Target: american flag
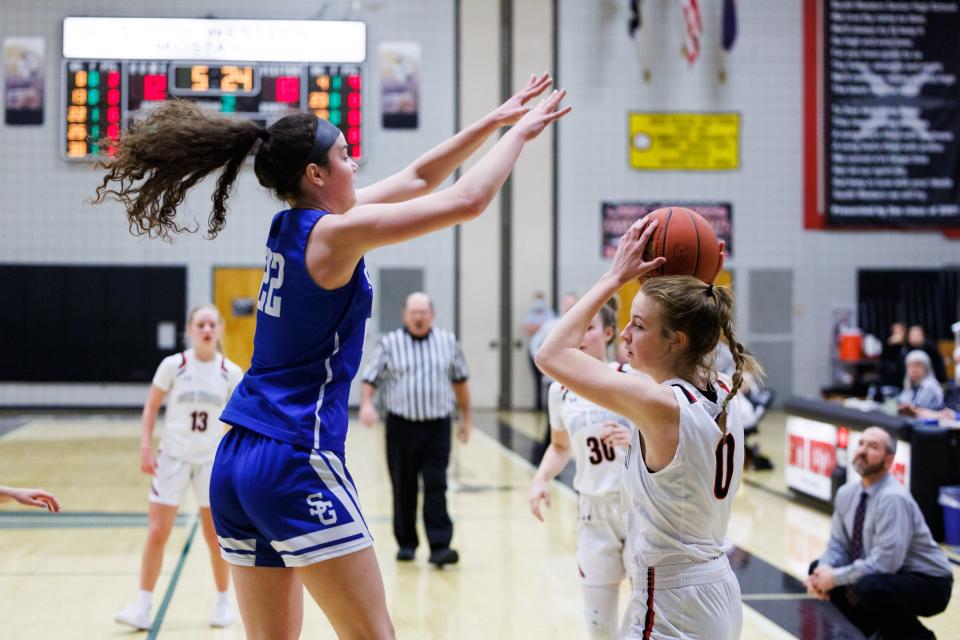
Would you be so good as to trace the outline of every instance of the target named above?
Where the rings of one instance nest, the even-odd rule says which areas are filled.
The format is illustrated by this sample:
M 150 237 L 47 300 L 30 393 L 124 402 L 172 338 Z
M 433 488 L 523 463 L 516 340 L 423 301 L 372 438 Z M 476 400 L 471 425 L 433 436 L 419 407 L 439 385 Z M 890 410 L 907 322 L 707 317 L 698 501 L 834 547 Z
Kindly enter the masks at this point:
M 682 0 L 682 10 L 685 26 L 685 44 L 683 52 L 688 62 L 692 64 L 698 59 L 700 52 L 700 38 L 702 30 L 701 14 L 698 0 Z

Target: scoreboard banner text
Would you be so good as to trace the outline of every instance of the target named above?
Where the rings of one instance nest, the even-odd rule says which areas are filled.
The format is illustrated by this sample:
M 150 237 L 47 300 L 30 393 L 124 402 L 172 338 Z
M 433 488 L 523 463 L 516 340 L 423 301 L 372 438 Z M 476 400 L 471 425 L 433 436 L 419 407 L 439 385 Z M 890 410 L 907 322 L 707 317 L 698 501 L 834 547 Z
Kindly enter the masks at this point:
M 366 24 L 356 21 L 175 19 L 160 18 L 66 17 L 63 22 L 63 81 L 61 154 L 71 160 L 94 159 L 114 152 L 114 144 L 131 121 L 145 118 L 154 107 L 169 99 L 191 100 L 205 109 L 269 126 L 287 114 L 310 111 L 341 129 L 355 161 L 363 158 L 363 63 L 366 58 Z

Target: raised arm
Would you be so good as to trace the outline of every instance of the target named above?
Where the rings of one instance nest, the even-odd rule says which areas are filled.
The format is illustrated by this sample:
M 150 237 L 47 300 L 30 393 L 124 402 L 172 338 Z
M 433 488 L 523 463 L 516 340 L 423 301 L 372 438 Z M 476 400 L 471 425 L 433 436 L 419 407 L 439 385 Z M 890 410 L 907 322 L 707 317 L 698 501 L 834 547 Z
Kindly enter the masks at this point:
M 582 352 L 579 346 L 591 320 L 604 304 L 623 284 L 660 266 L 665 260 L 660 258 L 647 262 L 643 260 L 643 249 L 656 226 L 656 221 L 648 222 L 644 219 L 635 224 L 621 239 L 610 270 L 559 320 L 537 353 L 535 360 L 538 367 L 546 374 L 578 395 L 625 417 L 635 424 L 647 435 L 645 428 L 662 424 L 666 420 L 676 420 L 678 408 L 672 391 L 642 376 L 629 376 L 618 373 L 602 362 Z
M 515 124 L 531 107 L 527 103 L 540 94 L 551 84 L 552 78 L 546 72 L 540 76 L 532 76 L 523 88 L 501 105 L 487 115 L 427 152 L 401 171 L 369 186 L 357 190 L 358 205 L 399 202 L 422 196 L 433 191 L 473 154 L 487 139 L 490 135 L 502 127 Z
M 546 126 L 567 114 L 571 107 L 559 108 L 566 91 L 555 91 L 549 97 L 523 116 L 486 154 L 483 158 L 448 189 L 401 203 L 360 205 L 341 215 L 326 215 L 315 226 L 310 237 L 306 257 L 310 274 L 319 285 L 328 289 L 340 286 L 348 282 L 360 257 L 371 249 L 404 241 L 469 220 L 481 214 L 499 190 L 513 168 L 525 144 L 539 135 Z

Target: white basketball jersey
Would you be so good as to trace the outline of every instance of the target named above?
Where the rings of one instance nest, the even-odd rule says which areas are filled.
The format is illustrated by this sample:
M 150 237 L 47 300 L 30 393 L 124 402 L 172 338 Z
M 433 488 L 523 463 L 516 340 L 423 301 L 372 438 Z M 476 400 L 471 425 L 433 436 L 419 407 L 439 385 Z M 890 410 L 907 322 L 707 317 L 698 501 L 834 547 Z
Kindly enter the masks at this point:
M 687 381 L 671 380 L 663 383 L 672 389 L 680 406 L 679 443 L 674 459 L 664 468 L 654 474 L 648 470 L 641 455 L 639 430 L 634 430 L 622 478 L 622 505 L 627 523 L 627 543 L 637 571 L 641 568 L 703 562 L 718 558 L 723 552 L 733 501 L 741 482 L 744 456 L 743 424 L 733 402 L 728 413 L 726 434 L 722 433 L 716 421 L 722 402 L 728 392 L 726 383 L 716 382 L 713 386 L 718 398 L 713 402 Z
M 550 385 L 548 399 L 549 421 L 551 429 L 568 431 L 575 458 L 576 473 L 573 484 L 578 493 L 595 496 L 618 493 L 620 489 L 621 473 L 626 453 L 625 449 L 605 444 L 601 438 L 604 423 L 613 422 L 635 430 L 630 422 L 623 417 L 578 396 L 555 381 Z
M 212 460 L 226 425 L 219 421 L 219 416 L 228 399 L 243 376 L 241 368 L 218 352 L 212 360 L 202 362 L 196 358 L 193 348 L 184 352 L 169 356 L 162 361 L 153 379 L 153 385 L 167 392 L 165 421 L 160 450 L 182 460 L 202 464 Z

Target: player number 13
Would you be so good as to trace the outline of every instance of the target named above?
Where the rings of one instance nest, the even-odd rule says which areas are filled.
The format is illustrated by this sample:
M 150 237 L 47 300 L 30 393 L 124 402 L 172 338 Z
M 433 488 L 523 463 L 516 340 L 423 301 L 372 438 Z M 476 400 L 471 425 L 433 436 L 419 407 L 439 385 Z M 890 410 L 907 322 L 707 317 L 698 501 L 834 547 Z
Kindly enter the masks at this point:
M 266 260 L 264 274 L 259 295 L 257 308 L 265 314 L 280 318 L 282 300 L 278 290 L 282 287 L 284 276 L 284 258 L 282 254 L 273 252 L 268 248 L 266 252 Z

